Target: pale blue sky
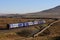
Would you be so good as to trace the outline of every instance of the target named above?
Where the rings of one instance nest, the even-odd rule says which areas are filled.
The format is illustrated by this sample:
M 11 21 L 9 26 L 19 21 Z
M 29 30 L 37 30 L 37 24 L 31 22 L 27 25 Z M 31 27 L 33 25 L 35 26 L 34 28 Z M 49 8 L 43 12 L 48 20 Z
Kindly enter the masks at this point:
M 0 0 L 0 13 L 23 13 L 36 12 L 41 11 L 47 9 L 52 8 L 56 6 L 60 5 L 60 0 Z

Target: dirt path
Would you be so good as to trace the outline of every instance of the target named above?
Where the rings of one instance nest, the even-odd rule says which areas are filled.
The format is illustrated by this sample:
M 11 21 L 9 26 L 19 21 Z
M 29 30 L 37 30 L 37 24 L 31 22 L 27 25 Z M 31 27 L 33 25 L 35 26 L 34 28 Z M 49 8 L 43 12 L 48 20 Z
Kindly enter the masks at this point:
M 34 37 L 38 36 L 40 34 L 50 27 L 52 26 L 50 25 L 52 25 L 60 21 L 60 20 L 56 20 L 58 21 L 55 21 L 50 24 L 42 30 L 34 35 Z

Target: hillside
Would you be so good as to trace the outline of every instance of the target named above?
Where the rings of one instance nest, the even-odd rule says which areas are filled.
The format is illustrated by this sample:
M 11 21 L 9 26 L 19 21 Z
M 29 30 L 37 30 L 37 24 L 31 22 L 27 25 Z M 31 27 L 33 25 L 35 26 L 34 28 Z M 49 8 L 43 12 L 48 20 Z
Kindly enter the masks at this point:
M 45 10 L 38 12 L 26 14 L 24 15 L 28 17 L 28 16 L 32 16 L 30 17 L 34 16 L 37 17 L 35 16 L 40 17 L 44 17 L 55 18 L 60 18 L 60 5 L 58 6 L 57 6 L 53 8 Z
M 60 18 L 60 5 L 58 6 L 56 6 L 56 7 L 45 10 L 38 12 L 31 13 L 23 14 L 10 14 L 0 15 L 0 17 L 5 18 L 7 17 L 12 18 L 18 18 L 31 17 L 42 17 L 55 18 Z
M 38 12 L 36 12 L 35 14 L 33 13 L 28 14 L 30 15 L 52 15 L 50 14 L 55 15 L 60 15 L 60 6 L 56 6 L 56 7 L 45 10 Z

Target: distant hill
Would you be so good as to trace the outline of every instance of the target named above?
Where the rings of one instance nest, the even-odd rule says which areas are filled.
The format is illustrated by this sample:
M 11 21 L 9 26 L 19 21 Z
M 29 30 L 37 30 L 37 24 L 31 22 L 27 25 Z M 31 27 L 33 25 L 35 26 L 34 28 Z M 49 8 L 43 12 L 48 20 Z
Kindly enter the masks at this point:
M 60 18 L 60 5 L 58 6 L 57 6 L 53 8 L 45 10 L 38 12 L 26 14 L 28 16 L 26 17 L 31 16 L 43 17 L 51 17 L 49 18 L 53 17 L 56 18 Z
M 46 15 L 48 14 L 49 15 L 53 13 L 55 13 L 52 15 L 57 15 L 55 14 L 60 15 L 60 6 L 56 6 L 56 7 L 49 9 L 38 12 L 29 14 L 30 15 L 41 15 L 39 14 Z M 43 14 L 41 13 L 45 13 Z
M 19 14 L 12 14 L 0 15 L 0 17 L 4 18 L 5 17 L 15 18 L 20 17 L 18 18 L 30 17 L 43 17 L 48 18 L 46 17 L 53 18 L 60 18 L 60 5 L 58 6 L 57 6 L 53 8 L 45 10 L 38 12 L 30 13 L 21 15 Z

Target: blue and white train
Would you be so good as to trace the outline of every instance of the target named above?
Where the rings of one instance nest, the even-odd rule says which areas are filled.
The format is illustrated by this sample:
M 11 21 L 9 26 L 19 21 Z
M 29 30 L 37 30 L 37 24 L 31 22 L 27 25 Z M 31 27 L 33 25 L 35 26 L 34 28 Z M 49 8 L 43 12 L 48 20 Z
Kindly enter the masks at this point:
M 43 24 L 47 22 L 44 20 L 39 20 L 41 21 L 37 21 L 29 22 L 25 22 L 19 23 L 9 24 L 9 28 L 13 28 L 22 27 L 28 27 L 32 25 Z

